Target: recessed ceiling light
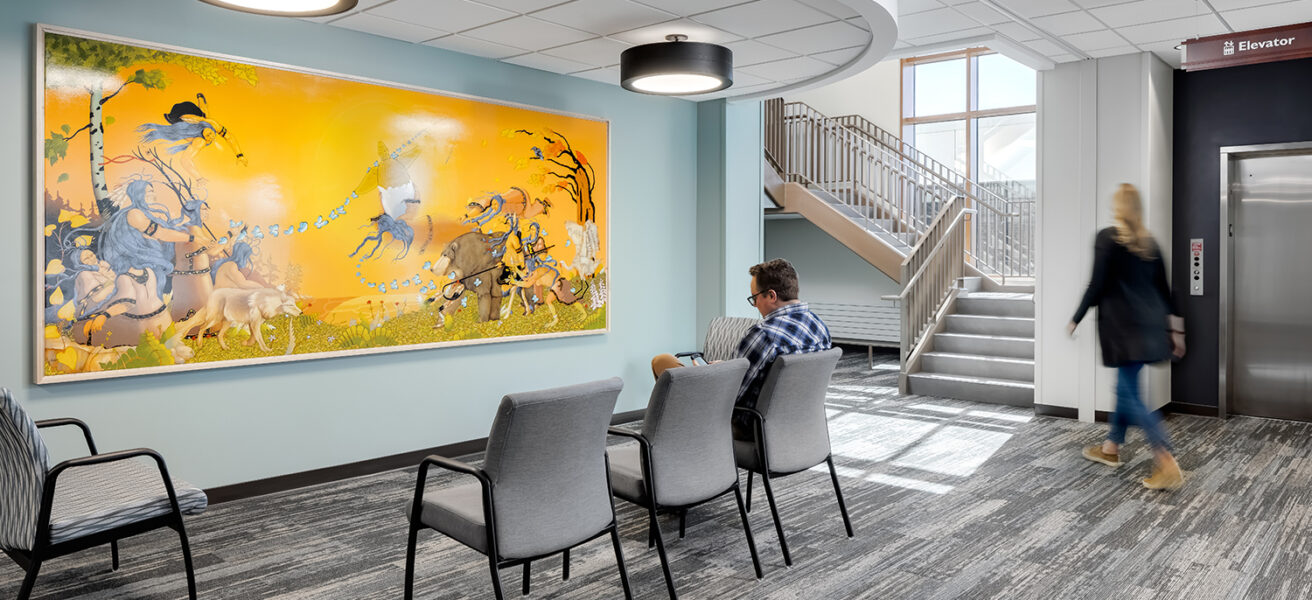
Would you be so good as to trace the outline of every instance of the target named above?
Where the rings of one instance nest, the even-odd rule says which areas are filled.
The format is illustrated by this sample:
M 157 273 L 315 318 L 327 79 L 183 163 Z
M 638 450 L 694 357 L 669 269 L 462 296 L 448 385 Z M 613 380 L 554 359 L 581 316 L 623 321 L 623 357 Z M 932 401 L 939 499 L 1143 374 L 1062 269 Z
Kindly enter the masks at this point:
M 641 45 L 626 49 L 621 55 L 620 71 L 621 85 L 628 90 L 643 93 L 665 95 L 682 95 L 715 92 L 732 86 L 732 51 L 724 46 L 706 43 L 684 41 L 686 36 L 676 34 L 667 36 L 667 42 Z
M 333 15 L 348 11 L 357 6 L 358 0 L 200 0 L 203 2 L 228 9 L 263 15 L 303 17 Z

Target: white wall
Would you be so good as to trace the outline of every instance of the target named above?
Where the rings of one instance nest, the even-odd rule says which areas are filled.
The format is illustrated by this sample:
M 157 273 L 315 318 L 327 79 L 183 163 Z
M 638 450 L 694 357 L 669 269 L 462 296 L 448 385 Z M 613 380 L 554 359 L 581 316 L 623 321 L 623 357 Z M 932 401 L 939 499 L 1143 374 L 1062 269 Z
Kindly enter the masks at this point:
M 865 71 L 836 83 L 816 89 L 786 94 L 785 100 L 789 102 L 799 101 L 807 104 L 829 117 L 835 117 L 855 114 L 863 116 L 882 128 L 900 137 L 901 101 L 900 60 L 888 60 L 877 64 Z
M 1102 366 L 1101 353 L 1096 344 L 1096 308 L 1089 313 L 1074 339 L 1067 338 L 1064 328 L 1080 302 L 1091 270 L 1093 240 L 1098 230 L 1111 224 L 1110 196 L 1121 182 L 1136 185 L 1144 199 L 1146 223 L 1164 249 L 1171 245 L 1171 68 L 1148 52 L 1066 64 L 1040 75 L 1040 249 L 1036 298 L 1036 337 L 1038 362 L 1036 366 L 1036 403 L 1078 409 L 1080 419 L 1092 420 L 1096 411 L 1113 411 L 1115 371 Z M 1170 397 L 1169 366 L 1148 368 L 1144 381 L 1145 399 L 1153 407 L 1165 404 Z

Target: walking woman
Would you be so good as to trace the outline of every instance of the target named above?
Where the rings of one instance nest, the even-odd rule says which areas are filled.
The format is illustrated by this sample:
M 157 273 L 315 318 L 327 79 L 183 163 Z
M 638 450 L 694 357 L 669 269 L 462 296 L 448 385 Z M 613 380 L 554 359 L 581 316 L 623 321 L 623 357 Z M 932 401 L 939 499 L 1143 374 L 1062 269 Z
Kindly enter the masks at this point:
M 1104 364 L 1117 369 L 1116 405 L 1107 439 L 1101 444 L 1084 448 L 1083 455 L 1090 460 L 1114 467 L 1120 467 L 1119 447 L 1124 443 L 1128 426 L 1138 426 L 1143 430 L 1154 455 L 1154 469 L 1142 484 L 1151 489 L 1176 489 L 1183 484 L 1183 476 L 1172 454 L 1172 448 L 1159 415 L 1147 409 L 1141 398 L 1139 376 L 1144 365 L 1184 356 L 1183 322 L 1169 289 L 1160 249 L 1143 223 L 1141 199 L 1136 187 L 1122 183 L 1113 196 L 1112 208 L 1115 225 L 1099 231 L 1096 240 L 1093 272 L 1083 299 L 1067 330 L 1072 335 L 1090 307 L 1098 306 L 1098 330 Z

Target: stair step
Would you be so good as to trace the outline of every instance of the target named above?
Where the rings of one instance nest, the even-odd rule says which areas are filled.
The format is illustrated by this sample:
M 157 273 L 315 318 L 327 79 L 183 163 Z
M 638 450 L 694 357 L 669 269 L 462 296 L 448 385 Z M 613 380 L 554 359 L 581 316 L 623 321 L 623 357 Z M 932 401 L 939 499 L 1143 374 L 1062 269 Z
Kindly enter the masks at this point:
M 1035 333 L 1035 319 L 1024 317 L 1008 317 L 972 314 L 951 314 L 946 317 L 946 332 L 951 333 L 958 333 L 1033 338 Z
M 1031 407 L 1034 403 L 1034 383 L 981 377 L 955 375 L 927 372 L 908 375 L 908 386 L 910 393 L 915 394 L 1026 407 Z
M 960 354 L 941 352 L 927 352 L 922 357 L 921 367 L 923 371 L 946 374 L 1004 379 L 1033 383 L 1035 360 L 970 354 Z
M 982 292 L 972 292 L 958 296 L 956 306 L 956 314 L 1034 318 L 1033 294 Z
M 933 351 L 937 352 L 1033 359 L 1035 343 L 1033 338 L 955 333 L 938 333 L 933 336 Z

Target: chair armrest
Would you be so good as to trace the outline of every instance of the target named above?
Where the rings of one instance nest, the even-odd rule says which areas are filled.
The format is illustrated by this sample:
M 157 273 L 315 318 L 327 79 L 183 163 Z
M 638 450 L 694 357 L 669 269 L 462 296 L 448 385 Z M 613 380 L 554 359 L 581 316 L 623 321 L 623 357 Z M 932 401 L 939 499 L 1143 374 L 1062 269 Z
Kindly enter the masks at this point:
M 757 410 L 756 409 L 742 406 L 735 406 L 732 412 L 738 413 L 742 413 L 747 415 L 754 420 L 762 424 L 764 423 L 765 419 L 764 415 Z
M 611 426 L 607 428 L 608 435 L 611 435 L 633 439 L 639 442 L 640 446 L 649 446 L 650 442 L 640 433 L 618 427 Z
M 94 455 L 98 454 L 89 426 L 84 422 L 78 419 L 72 418 L 58 418 L 54 419 L 47 419 L 34 422 L 37 428 L 48 428 L 64 426 L 75 426 L 81 429 L 85 439 L 90 455 Z
M 746 414 L 751 422 L 754 439 L 753 445 L 755 446 L 758 461 L 764 471 L 769 472 L 768 460 L 765 450 L 766 443 L 765 424 L 765 418 L 763 414 L 754 408 L 739 406 L 735 406 L 733 410 L 735 414 Z
M 411 516 L 412 524 L 416 522 L 421 512 L 423 496 L 426 486 L 429 468 L 434 465 L 446 470 L 475 477 L 479 482 L 482 490 L 484 501 L 485 516 L 490 518 L 491 500 L 491 483 L 485 471 L 458 460 L 438 455 L 429 455 L 420 462 Z M 491 524 L 489 519 L 486 523 Z
M 710 364 L 705 358 L 702 352 L 693 351 L 691 352 L 683 352 L 675 354 L 675 358 L 691 358 L 695 364 L 699 359 L 703 363 Z
M 141 457 L 148 457 L 154 460 L 159 470 L 165 488 L 168 493 L 171 507 L 181 517 L 177 496 L 163 457 L 156 451 L 146 448 L 137 448 L 117 451 L 66 460 L 52 467 L 47 473 L 43 490 L 43 498 L 38 524 L 38 539 L 48 535 L 48 528 L 58 476 L 67 470 Z

